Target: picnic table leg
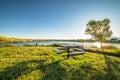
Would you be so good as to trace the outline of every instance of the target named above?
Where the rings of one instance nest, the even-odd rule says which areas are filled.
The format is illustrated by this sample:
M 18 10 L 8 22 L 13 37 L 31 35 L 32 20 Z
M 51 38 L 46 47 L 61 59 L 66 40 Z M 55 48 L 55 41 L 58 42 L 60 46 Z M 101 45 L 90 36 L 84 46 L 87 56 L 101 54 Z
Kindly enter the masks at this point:
M 70 48 L 67 48 L 67 60 L 69 57 Z

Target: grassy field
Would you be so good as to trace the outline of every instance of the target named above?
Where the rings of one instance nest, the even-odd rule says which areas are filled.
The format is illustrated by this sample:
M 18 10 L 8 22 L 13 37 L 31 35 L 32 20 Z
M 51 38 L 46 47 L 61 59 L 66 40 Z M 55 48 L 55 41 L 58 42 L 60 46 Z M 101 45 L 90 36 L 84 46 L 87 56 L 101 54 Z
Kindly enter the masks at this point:
M 65 60 L 63 59 L 66 57 L 66 53 L 58 55 L 54 52 L 53 53 L 53 49 L 56 47 L 3 47 L 1 48 L 0 49 L 0 80 L 120 80 L 120 58 L 117 57 L 107 56 L 101 54 L 86 52 L 86 54 L 82 55 L 75 56 Z
M 105 48 L 104 49 L 98 48 L 100 49 L 94 48 L 85 48 L 85 51 L 96 53 L 102 54 L 105 55 L 105 54 L 108 55 L 119 57 L 120 57 L 120 49 L 116 48 L 107 48 L 109 49 Z

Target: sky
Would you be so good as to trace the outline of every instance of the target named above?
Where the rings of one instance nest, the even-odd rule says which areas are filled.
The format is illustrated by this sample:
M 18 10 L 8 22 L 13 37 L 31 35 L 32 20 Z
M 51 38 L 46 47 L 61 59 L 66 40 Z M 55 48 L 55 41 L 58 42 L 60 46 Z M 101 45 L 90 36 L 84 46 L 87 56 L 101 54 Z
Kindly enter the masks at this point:
M 106 18 L 110 19 L 110 28 L 113 32 L 113 35 L 111 36 L 115 36 L 120 37 L 120 33 L 119 35 L 120 29 L 120 0 L 0 0 L 0 35 L 2 36 L 19 38 L 36 39 L 82 39 L 80 38 L 85 39 L 91 38 L 90 36 L 85 34 L 86 24 L 87 24 L 89 20 L 102 20 Z

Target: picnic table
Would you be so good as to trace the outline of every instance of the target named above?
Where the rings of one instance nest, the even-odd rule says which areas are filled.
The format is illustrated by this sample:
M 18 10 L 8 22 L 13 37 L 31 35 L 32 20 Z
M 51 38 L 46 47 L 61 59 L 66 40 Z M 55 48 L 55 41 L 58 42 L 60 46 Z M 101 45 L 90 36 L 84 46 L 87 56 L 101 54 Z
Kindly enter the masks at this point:
M 71 56 L 83 54 L 85 53 L 84 49 L 80 46 L 82 45 L 61 45 L 60 48 L 59 48 L 53 51 L 55 52 L 59 54 L 60 54 L 64 52 L 67 52 L 67 58 L 69 58 Z M 63 52 L 62 51 L 60 50 L 63 50 Z M 72 50 L 71 51 L 71 49 L 72 49 Z

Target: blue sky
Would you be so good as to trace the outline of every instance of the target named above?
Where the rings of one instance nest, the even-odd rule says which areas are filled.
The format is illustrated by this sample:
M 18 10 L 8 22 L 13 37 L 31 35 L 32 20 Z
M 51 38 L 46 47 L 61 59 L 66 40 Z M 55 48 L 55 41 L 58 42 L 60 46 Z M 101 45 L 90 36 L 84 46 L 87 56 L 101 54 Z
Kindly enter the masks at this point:
M 76 39 L 85 38 L 89 38 L 91 37 L 85 34 L 84 35 L 85 31 L 87 22 L 92 19 L 93 20 L 102 20 L 105 18 L 109 18 L 111 21 L 110 25 L 113 32 L 113 36 L 117 36 L 120 37 L 120 33 L 119 35 L 120 29 L 120 0 L 0 0 L 0 35 L 10 37 L 24 38 L 43 39 Z

